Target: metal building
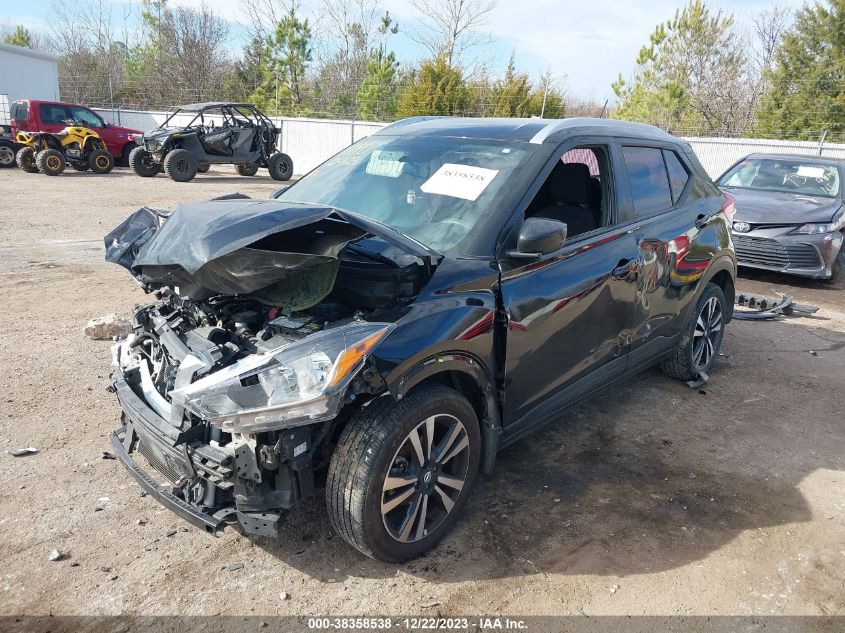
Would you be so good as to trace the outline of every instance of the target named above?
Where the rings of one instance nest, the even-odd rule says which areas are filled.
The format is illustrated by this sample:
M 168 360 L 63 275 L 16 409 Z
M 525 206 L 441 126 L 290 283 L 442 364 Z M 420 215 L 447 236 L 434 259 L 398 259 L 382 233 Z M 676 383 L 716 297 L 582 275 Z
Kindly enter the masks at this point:
M 10 103 L 18 99 L 34 99 L 59 100 L 58 57 L 54 55 L 12 45 L 0 44 L 0 94 L 6 94 Z

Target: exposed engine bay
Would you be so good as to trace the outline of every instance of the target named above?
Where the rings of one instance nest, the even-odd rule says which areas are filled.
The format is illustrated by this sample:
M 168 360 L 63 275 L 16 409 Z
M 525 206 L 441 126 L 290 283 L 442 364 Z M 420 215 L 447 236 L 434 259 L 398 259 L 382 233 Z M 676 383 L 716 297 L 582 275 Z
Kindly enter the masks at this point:
M 106 237 L 107 259 L 126 267 L 155 301 L 134 310 L 131 333 L 113 346 L 114 386 L 122 407 L 125 426 L 112 437 L 116 453 L 141 483 L 196 524 L 214 532 L 226 522 L 238 522 L 247 533 L 274 534 L 284 513 L 314 490 L 315 476 L 326 464 L 334 438 L 353 403 L 358 405 L 385 391 L 384 382 L 368 356 L 370 351 L 386 336 L 428 279 L 432 263 L 426 254 L 407 252 L 400 237 L 386 236 L 328 209 L 244 199 L 181 206 L 174 214 L 142 208 Z M 156 483 L 128 456 L 137 450 L 168 482 Z

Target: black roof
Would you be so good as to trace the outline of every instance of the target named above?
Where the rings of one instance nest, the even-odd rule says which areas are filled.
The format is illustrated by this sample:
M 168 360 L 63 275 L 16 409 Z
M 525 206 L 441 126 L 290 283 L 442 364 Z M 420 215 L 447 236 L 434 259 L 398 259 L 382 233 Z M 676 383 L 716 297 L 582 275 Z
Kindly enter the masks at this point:
M 833 165 L 845 165 L 845 158 L 814 155 L 800 154 L 764 153 L 753 153 L 746 156 L 744 160 L 750 158 L 761 159 L 784 160 L 803 160 Z
M 255 108 L 252 104 L 247 103 L 227 102 L 204 102 L 202 103 L 197 103 L 181 105 L 177 109 L 185 111 L 197 112 L 202 110 L 225 107 L 236 107 Z
M 599 118 L 578 118 L 556 119 L 528 118 L 474 118 L 452 117 L 413 117 L 395 122 L 379 130 L 376 134 L 396 136 L 420 136 L 482 138 L 486 139 L 519 141 L 537 143 L 558 143 L 565 137 L 575 133 L 584 134 L 597 134 L 675 142 L 684 142 L 679 139 L 656 127 L 639 123 Z

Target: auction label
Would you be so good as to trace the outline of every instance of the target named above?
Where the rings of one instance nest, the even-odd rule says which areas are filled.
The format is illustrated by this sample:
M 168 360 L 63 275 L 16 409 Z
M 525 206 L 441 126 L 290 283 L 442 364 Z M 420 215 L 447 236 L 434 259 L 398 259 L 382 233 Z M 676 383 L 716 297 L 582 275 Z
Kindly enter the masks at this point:
M 473 166 L 445 163 L 419 188 L 424 192 L 431 194 L 444 195 L 468 200 L 475 201 L 500 171 Z

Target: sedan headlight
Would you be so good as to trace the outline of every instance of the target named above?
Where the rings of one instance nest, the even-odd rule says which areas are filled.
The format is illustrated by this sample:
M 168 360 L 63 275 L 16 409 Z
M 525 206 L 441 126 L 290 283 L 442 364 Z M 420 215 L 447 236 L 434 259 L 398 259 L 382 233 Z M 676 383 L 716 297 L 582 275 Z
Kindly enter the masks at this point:
M 794 230 L 794 233 L 803 234 L 821 234 L 831 232 L 834 230 L 834 225 L 830 223 L 826 223 L 822 224 L 805 224 Z
M 357 322 L 317 333 L 275 350 L 250 356 L 185 387 L 171 392 L 171 401 L 228 432 L 261 432 L 323 421 L 336 416 L 342 404 L 345 389 L 361 367 L 369 353 L 395 326 L 385 323 Z

